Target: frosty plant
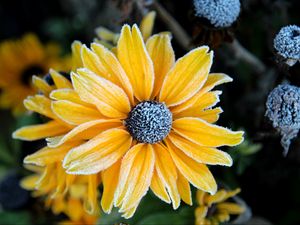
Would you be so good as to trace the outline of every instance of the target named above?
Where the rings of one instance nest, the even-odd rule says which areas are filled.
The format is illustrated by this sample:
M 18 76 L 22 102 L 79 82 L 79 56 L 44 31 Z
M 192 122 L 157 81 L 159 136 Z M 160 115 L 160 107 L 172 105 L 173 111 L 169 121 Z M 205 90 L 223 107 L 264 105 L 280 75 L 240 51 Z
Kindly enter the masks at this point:
M 217 121 L 222 111 L 220 107 L 213 108 L 218 102 L 221 91 L 211 91 L 216 86 L 233 80 L 223 73 L 209 73 L 213 58 L 213 52 L 206 46 L 198 47 L 176 60 L 171 43 L 170 33 L 161 33 L 149 37 L 146 42 L 137 25 L 132 26 L 124 25 L 114 53 L 99 43 L 91 43 L 90 48 L 82 45 L 80 53 L 83 66 L 71 73 L 72 87 L 53 90 L 47 103 L 51 105 L 49 116 L 66 127 L 66 132 L 47 136 L 48 147 L 25 158 L 25 162 L 38 165 L 52 161 L 53 151 L 58 151 L 55 163 L 61 162 L 67 175 L 89 177 L 95 180 L 87 185 L 94 197 L 99 185 L 103 185 L 101 203 L 102 209 L 109 214 L 113 206 L 117 207 L 126 219 L 132 217 L 144 195 L 151 189 L 161 200 L 172 204 L 174 209 L 178 208 L 181 200 L 191 205 L 192 201 L 190 183 L 200 190 L 214 194 L 217 190 L 217 184 L 207 165 L 232 166 L 232 160 L 229 154 L 217 149 L 222 146 L 235 146 L 243 141 L 243 132 L 237 132 L 212 124 Z M 17 138 L 26 139 L 26 134 L 21 129 L 13 134 Z M 101 175 L 101 182 L 93 178 Z

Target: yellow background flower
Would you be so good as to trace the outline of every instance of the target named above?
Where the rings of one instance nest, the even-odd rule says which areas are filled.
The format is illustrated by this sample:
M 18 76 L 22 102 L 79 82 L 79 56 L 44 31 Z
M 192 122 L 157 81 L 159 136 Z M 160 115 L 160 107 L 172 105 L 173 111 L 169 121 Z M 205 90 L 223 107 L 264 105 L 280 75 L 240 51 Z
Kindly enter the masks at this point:
M 240 192 L 239 188 L 232 191 L 227 191 L 223 189 L 219 190 L 215 195 L 211 195 L 200 190 L 197 191 L 197 200 L 198 206 L 195 211 L 195 218 L 196 216 L 195 225 L 217 225 L 221 223 L 226 222 L 230 220 L 230 215 L 238 215 L 244 212 L 245 210 L 243 207 L 236 203 L 228 201 L 227 200 L 232 197 L 236 195 Z
M 31 79 L 32 75 L 44 76 L 50 68 L 64 71 L 68 71 L 70 69 L 69 64 L 69 59 L 66 57 L 64 58 L 60 56 L 60 50 L 58 45 L 54 43 L 50 43 L 44 46 L 34 34 L 27 34 L 19 40 L 11 40 L 5 41 L 0 44 L 0 87 L 1 91 L 0 98 L 0 107 L 12 109 L 15 114 L 19 114 L 25 111 L 23 104 L 23 100 L 29 95 L 35 94 L 35 90 L 31 84 Z

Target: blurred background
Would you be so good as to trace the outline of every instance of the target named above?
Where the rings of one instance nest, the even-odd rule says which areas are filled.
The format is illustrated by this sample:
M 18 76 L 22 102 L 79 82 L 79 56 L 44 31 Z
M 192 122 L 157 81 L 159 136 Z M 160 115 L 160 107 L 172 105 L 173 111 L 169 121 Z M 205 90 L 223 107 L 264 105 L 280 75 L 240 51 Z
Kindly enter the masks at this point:
M 265 116 L 265 104 L 268 94 L 274 87 L 283 82 L 289 82 L 294 85 L 300 85 L 300 68 L 299 63 L 289 68 L 278 61 L 274 53 L 273 44 L 273 39 L 282 26 L 290 24 L 300 24 L 300 1 L 294 0 L 289 1 L 279 0 L 241 0 L 242 9 L 239 18 L 231 28 L 212 35 L 199 31 L 199 22 L 194 15 L 193 1 L 189 0 L 181 1 L 165 0 L 159 2 L 182 27 L 192 39 L 191 46 L 206 44 L 214 48 L 215 54 L 212 72 L 223 72 L 231 76 L 235 81 L 222 87 L 223 94 L 219 105 L 225 110 L 217 124 L 236 129 L 243 129 L 246 133 L 246 140 L 242 145 L 227 150 L 235 160 L 233 168 L 213 167 L 212 171 L 220 182 L 232 187 L 241 187 L 242 191 L 240 196 L 247 204 L 258 224 L 300 224 L 300 138 L 294 139 L 286 157 L 282 156 L 283 149 L 280 143 L 280 135 L 272 126 Z M 29 0 L 0 0 L 0 41 L 18 38 L 29 32 L 35 33 L 43 43 L 53 41 L 61 45 L 61 55 L 70 54 L 70 46 L 73 40 L 79 40 L 85 43 L 89 43 L 96 37 L 95 28 L 102 26 L 118 32 L 123 23 L 140 22 L 143 15 L 140 8 L 135 5 L 133 0 L 53 0 L 49 1 Z M 23 168 L 22 163 L 23 158 L 43 146 L 44 142 L 24 142 L 13 140 L 10 135 L 15 129 L 24 125 L 36 123 L 43 119 L 33 115 L 26 114 L 18 117 L 13 116 L 9 109 L 0 111 L 0 198 L 1 202 L 0 211 L 0 224 L 46 224 L 59 222 L 65 215 L 53 215 L 49 210 L 45 210 L 41 199 L 32 198 L 29 193 L 19 187 L 19 180 L 29 173 Z M 141 206 L 132 224 L 138 224 L 138 221 L 155 214 L 159 208 L 152 207 L 143 210 Z M 169 30 L 168 21 L 158 13 L 155 23 L 154 33 Z M 173 43 L 177 59 L 187 51 L 187 46 L 183 46 L 175 36 Z M 240 55 L 241 48 L 249 52 L 262 63 L 258 65 L 250 63 Z M 149 0 L 140 1 L 142 5 L 150 9 L 156 9 Z M 111 224 L 111 217 L 103 215 L 101 224 Z M 193 221 L 193 212 L 182 212 L 183 217 L 189 217 L 188 221 Z M 150 201 L 154 207 L 158 200 L 151 200 L 151 196 L 142 201 Z M 237 39 L 240 46 L 232 45 Z M 207 28 L 205 32 L 214 32 Z M 255 224 L 253 220 L 247 224 Z M 188 222 L 177 223 L 183 224 Z

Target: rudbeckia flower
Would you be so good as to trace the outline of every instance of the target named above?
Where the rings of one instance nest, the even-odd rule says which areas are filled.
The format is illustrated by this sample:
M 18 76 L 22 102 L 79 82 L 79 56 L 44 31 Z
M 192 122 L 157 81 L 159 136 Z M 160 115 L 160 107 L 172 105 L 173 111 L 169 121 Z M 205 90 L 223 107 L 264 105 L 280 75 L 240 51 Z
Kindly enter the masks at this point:
M 116 55 L 99 43 L 91 43 L 91 50 L 84 46 L 81 51 L 83 67 L 71 74 L 73 87 L 81 101 L 73 102 L 71 98 L 61 97 L 60 90 L 55 91 L 56 95 L 55 100 L 51 103 L 51 108 L 55 116 L 74 128 L 66 134 L 47 139 L 49 148 L 56 148 L 69 143 L 73 146 L 75 142 L 79 143 L 69 151 L 63 161 L 63 166 L 68 174 L 87 175 L 102 173 L 102 180 L 104 188 L 101 204 L 104 211 L 109 213 L 113 206 L 119 207 L 124 217 L 128 218 L 133 215 L 141 200 L 150 188 L 160 198 L 165 202 L 172 203 L 174 209 L 179 207 L 181 199 L 188 204 L 192 204 L 189 182 L 200 190 L 213 194 L 217 191 L 217 186 L 213 176 L 206 165 L 217 165 L 232 166 L 232 159 L 228 154 L 216 148 L 223 146 L 235 146 L 243 141 L 243 132 L 234 132 L 228 129 L 212 124 L 218 120 L 221 108 L 212 108 L 219 100 L 220 91 L 211 91 L 212 87 L 233 80 L 225 74 L 215 73 L 209 74 L 213 55 L 206 46 L 197 48 L 176 61 L 171 44 L 170 36 L 164 33 L 150 37 L 145 44 L 140 29 L 136 25 L 132 26 L 124 25 L 121 32 L 116 51 Z
M 45 45 L 42 44 L 34 34 L 28 34 L 19 40 L 11 40 L 0 43 L 0 66 L 1 70 L 0 75 L 0 87 L 1 91 L 0 98 L 0 108 L 9 108 L 17 115 L 24 112 L 23 100 L 29 95 L 35 94 L 35 90 L 31 82 L 32 75 L 42 76 L 46 74 L 51 67 L 58 70 L 69 70 L 68 63 L 69 59 L 60 57 L 60 49 L 56 44 L 52 43 Z
M 240 192 L 239 188 L 232 191 L 227 191 L 223 189 L 218 191 L 215 195 L 211 195 L 200 190 L 197 191 L 197 201 L 199 206 L 196 208 L 195 213 L 196 220 L 195 223 L 197 225 L 217 225 L 224 222 L 228 222 L 230 219 L 230 215 L 239 215 L 245 211 L 243 207 L 236 203 L 228 201 L 227 200 L 232 197 L 236 195 Z
M 69 220 L 62 221 L 60 224 L 96 224 L 96 222 L 99 217 L 97 211 L 92 214 L 87 213 L 84 207 L 90 201 L 96 202 L 98 195 L 94 192 L 94 199 L 89 199 L 88 195 L 91 190 L 88 189 L 90 180 L 88 176 L 74 176 L 66 175 L 60 164 L 56 166 L 54 165 L 43 167 L 32 167 L 28 168 L 35 172 L 34 174 L 26 177 L 21 181 L 21 186 L 25 189 L 31 191 L 34 197 L 45 197 L 45 204 L 46 208 L 50 208 L 53 213 L 57 215 L 63 213 L 68 216 Z M 65 181 L 63 186 L 61 180 Z

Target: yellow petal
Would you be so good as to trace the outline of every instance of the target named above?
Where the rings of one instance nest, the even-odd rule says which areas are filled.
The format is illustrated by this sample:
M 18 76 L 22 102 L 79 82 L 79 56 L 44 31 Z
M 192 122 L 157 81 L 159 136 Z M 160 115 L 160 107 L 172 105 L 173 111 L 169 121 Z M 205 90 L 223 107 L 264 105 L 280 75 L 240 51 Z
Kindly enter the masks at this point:
M 79 41 L 74 41 L 71 46 L 72 52 L 72 71 L 74 71 L 78 68 L 82 67 L 83 65 L 81 58 L 81 51 L 82 43 Z
M 177 133 L 189 140 L 193 142 L 202 146 L 214 147 L 225 146 L 223 145 L 232 146 L 239 144 L 243 141 L 243 133 L 245 133 L 241 131 L 235 132 L 230 130 L 216 125 L 210 124 L 205 121 L 198 118 L 188 117 L 178 119 L 173 122 L 173 128 L 175 131 Z
M 186 204 L 191 205 L 192 205 L 192 198 L 191 194 L 192 194 L 190 189 L 190 185 L 187 179 L 179 172 L 176 174 L 178 174 L 177 185 L 179 193 L 181 198 Z
M 72 102 L 75 103 L 82 105 L 87 106 L 91 108 L 95 108 L 95 106 L 87 103 L 81 100 L 79 96 L 76 92 L 75 90 L 71 89 L 56 89 L 58 90 L 53 90 L 50 94 L 50 98 L 54 99 L 55 100 L 67 100 Z
M 206 217 L 208 210 L 208 208 L 204 206 L 200 206 L 196 208 L 195 213 L 196 220 L 202 219 Z
M 89 49 L 84 45 L 83 46 L 81 51 L 81 55 L 84 67 L 96 74 L 106 79 L 109 76 L 106 70 L 96 54 Z
M 132 208 L 125 211 L 124 212 L 122 215 L 122 218 L 123 216 L 126 220 L 127 219 L 131 218 L 134 214 L 138 206 L 137 204 L 136 206 Z
M 124 212 L 132 208 L 137 207 L 142 198 L 147 192 L 150 186 L 154 168 L 155 158 L 152 146 L 149 144 L 137 144 L 130 149 L 127 153 L 122 160 L 121 169 L 122 173 L 120 173 L 119 184 L 117 188 L 116 195 L 116 204 L 121 203 L 120 212 Z
M 207 92 L 211 90 L 216 86 L 225 83 L 231 82 L 234 80 L 231 77 L 223 73 L 210 73 L 208 76 L 206 83 L 203 86 L 201 90 L 203 92 Z
M 102 114 L 108 117 L 113 118 L 126 118 L 130 110 L 130 103 L 128 98 L 124 91 L 119 87 L 111 82 L 100 77 L 85 69 L 77 70 L 78 75 L 72 73 L 72 79 L 74 87 L 76 91 L 79 95 L 81 99 L 91 104 L 94 104 Z
M 99 27 L 95 29 L 97 36 L 102 40 L 114 43 L 115 44 L 116 44 L 119 37 L 119 35 L 111 31 L 104 27 Z
M 159 198 L 167 203 L 171 203 L 171 200 L 166 190 L 165 186 L 161 180 L 158 176 L 157 172 L 158 171 L 154 170 L 150 187 L 154 194 Z
M 79 221 L 83 213 L 83 210 L 81 201 L 79 199 L 69 198 L 67 204 L 67 210 L 65 210 L 67 215 L 69 216 L 72 221 Z
M 225 152 L 212 148 L 200 146 L 178 135 L 177 135 L 173 132 L 169 133 L 169 137 L 173 144 L 181 150 L 187 155 L 192 158 L 196 161 L 200 163 L 212 165 L 232 166 L 233 161 L 229 154 Z
M 105 213 L 110 214 L 111 210 L 112 210 L 114 197 L 115 193 L 118 183 L 120 168 L 121 164 L 121 160 L 119 160 L 119 161 L 115 163 L 110 167 L 102 172 L 103 192 L 101 200 L 101 204 L 102 208 Z
M 78 125 L 92 120 L 96 120 L 101 118 L 102 117 L 98 110 L 85 106 L 78 104 L 65 100 L 58 100 L 60 101 L 56 101 L 52 102 L 52 109 L 55 114 L 62 120 L 72 125 Z
M 162 180 L 166 187 L 168 191 L 169 195 L 172 200 L 172 204 L 174 209 L 178 208 L 180 204 L 180 196 L 177 187 L 177 182 L 176 184 L 177 177 L 177 173 L 176 168 L 172 159 L 169 152 L 161 145 L 157 144 L 153 145 L 156 160 L 155 161 L 155 167 L 159 177 Z
M 85 199 L 84 206 L 85 211 L 90 214 L 95 214 L 99 213 L 98 200 L 98 187 L 99 183 L 98 176 L 96 175 L 89 175 L 88 178 L 88 183 L 87 198 Z
M 32 78 L 33 85 L 40 91 L 45 95 L 47 96 L 53 89 L 54 88 L 50 86 L 46 81 L 39 77 L 34 75 Z
M 145 41 L 151 36 L 153 29 L 155 19 L 156 15 L 156 12 L 154 11 L 150 11 L 152 12 L 147 13 L 147 15 L 145 15 L 141 22 L 140 27 L 142 35 Z
M 216 123 L 214 122 L 218 121 L 220 114 L 224 111 L 219 107 L 212 109 L 208 109 L 200 112 L 194 116 L 195 115 L 187 116 L 184 117 L 198 117 L 203 120 L 204 120 L 209 123 Z
M 31 141 L 41 139 L 46 137 L 50 137 L 62 134 L 66 132 L 70 129 L 65 125 L 54 120 L 53 120 L 44 124 L 27 126 L 21 128 L 17 130 L 12 134 L 13 138 L 22 140 Z
M 61 162 L 67 153 L 75 144 L 73 143 L 69 144 L 66 144 L 60 147 L 54 148 L 45 147 L 34 153 L 25 157 L 24 159 L 24 163 L 27 164 L 33 164 L 39 166 L 43 166 L 56 162 Z
M 209 170 L 206 165 L 198 163 L 191 158 L 187 156 L 171 143 L 171 142 L 168 138 L 164 141 L 166 141 L 169 151 L 174 162 L 178 169 L 187 180 L 192 184 L 199 189 L 209 193 L 213 194 L 217 191 L 217 186 L 216 182 L 214 178 Z
M 79 125 L 66 134 L 65 135 L 46 139 L 49 147 L 57 147 L 65 143 L 65 142 L 77 140 L 85 140 L 90 139 L 96 136 L 102 132 L 103 131 L 113 128 L 119 127 L 122 125 L 121 121 L 116 119 L 107 120 L 103 120 L 99 119 L 101 120 L 95 120 L 84 123 Z
M 158 94 L 161 88 L 164 79 L 166 75 L 174 64 L 175 60 L 175 57 L 173 49 L 171 45 L 171 40 L 170 35 L 166 34 L 161 34 L 163 35 L 154 35 L 146 42 L 147 49 L 152 60 L 153 61 L 155 78 L 154 89 L 152 95 L 154 97 Z
M 176 107 L 171 109 L 172 113 L 177 117 L 181 117 L 185 114 L 189 114 L 189 112 L 200 112 L 205 109 L 215 106 L 219 101 L 219 96 L 223 93 L 220 91 L 214 91 L 212 92 L 208 92 L 203 94 L 199 92 L 194 96 L 193 97 L 182 104 Z
M 197 203 L 201 206 L 205 204 L 205 201 L 204 203 L 206 196 L 209 194 L 201 190 L 197 190 L 196 195 Z
M 66 88 L 72 88 L 72 85 L 70 81 L 65 77 L 58 72 L 54 71 L 56 70 L 50 69 L 50 74 L 57 89 Z
M 207 195 L 205 200 L 207 205 L 210 206 L 215 203 L 217 203 L 223 201 L 226 194 L 226 191 L 224 190 L 219 190 L 216 194 L 212 195 Z
M 28 98 L 24 100 L 24 105 L 27 109 L 38 113 L 50 118 L 55 119 L 56 119 L 56 117 L 52 111 L 51 108 L 51 100 L 46 97 L 42 95 L 34 95 L 36 96 L 32 96 L 26 97 Z
M 154 71 L 152 62 L 150 57 L 147 51 L 141 34 L 137 26 L 134 25 L 131 32 L 129 25 L 124 25 L 122 29 L 120 37 L 118 42 L 117 51 L 118 58 L 126 73 L 132 85 L 135 97 L 141 101 L 150 99 L 153 90 L 154 82 Z
M 127 94 L 129 99 L 133 104 L 133 90 L 130 81 L 118 60 L 114 54 L 103 46 L 99 44 L 95 43 L 92 43 L 91 46 L 92 49 L 99 58 L 99 59 L 109 75 L 107 79 L 111 81 L 124 89 L 124 90 Z
M 37 181 L 39 180 L 40 176 L 41 175 L 34 174 L 32 175 L 27 176 L 21 180 L 20 185 L 23 189 L 29 190 L 31 191 L 35 189 Z
M 229 213 L 230 214 L 237 214 L 237 215 L 242 213 L 246 210 L 243 207 L 235 203 L 225 202 L 224 203 L 220 203 L 216 205 L 218 210 L 224 211 L 223 210 Z
M 225 195 L 223 200 L 227 200 L 227 199 L 232 197 L 238 194 L 239 192 L 240 194 L 241 189 L 240 188 L 236 188 L 235 190 L 230 191 L 226 191 L 226 195 Z
M 130 147 L 132 139 L 128 132 L 124 130 L 118 129 L 111 129 L 102 133 L 84 144 L 72 149 L 66 156 L 63 162 L 63 166 L 68 174 L 94 174 L 108 168 L 122 157 L 125 153 Z
M 177 113 L 187 109 L 193 105 L 197 101 L 202 100 L 202 96 L 206 93 L 212 89 L 217 85 L 224 83 L 230 82 L 233 80 L 228 75 L 220 73 L 211 73 L 210 75 L 209 73 L 207 80 L 203 86 L 198 92 L 198 93 L 193 96 L 193 97 L 181 104 L 171 108 L 173 113 Z
M 167 106 L 174 106 L 184 102 L 190 98 L 198 92 L 206 81 L 212 62 L 213 52 L 208 53 L 208 47 L 204 47 L 196 48 L 178 60 L 174 66 L 169 72 L 166 76 L 163 82 L 161 91 L 159 97 L 160 102 L 165 102 Z

